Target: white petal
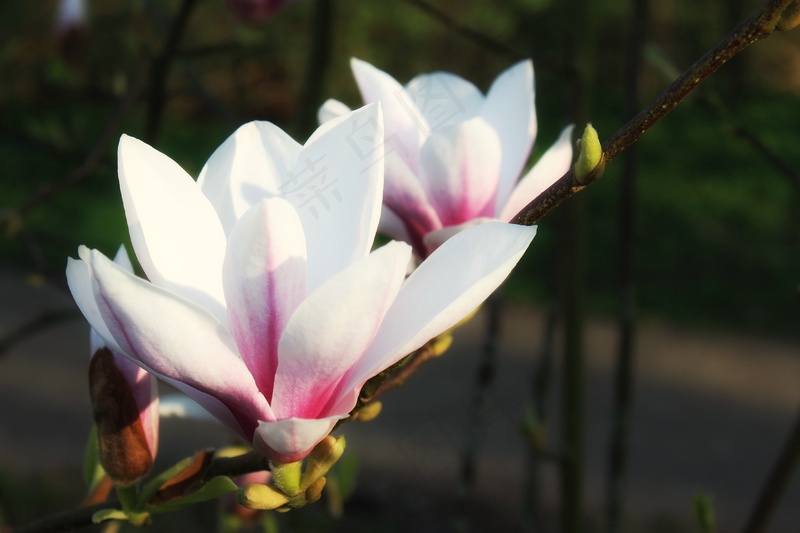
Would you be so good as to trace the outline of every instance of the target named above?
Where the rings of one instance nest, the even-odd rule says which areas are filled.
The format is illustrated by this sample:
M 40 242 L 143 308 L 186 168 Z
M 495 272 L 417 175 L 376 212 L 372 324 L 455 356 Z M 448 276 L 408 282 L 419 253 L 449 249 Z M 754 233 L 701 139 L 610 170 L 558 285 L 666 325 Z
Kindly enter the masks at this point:
M 460 224 L 477 217 L 495 217 L 495 197 L 499 176 L 502 153 L 499 140 L 493 128 L 479 117 L 436 131 L 426 142 L 421 151 L 422 173 L 422 184 L 432 205 L 444 226 Z
M 408 96 L 421 116 L 426 127 L 423 132 L 426 136 L 438 130 L 470 119 L 477 115 L 484 101 L 484 96 L 472 83 L 454 74 L 443 72 L 436 72 L 417 76 L 406 85 Z
M 271 405 L 277 418 L 315 418 L 328 415 L 324 409 L 332 392 L 339 381 L 352 367 L 370 345 L 386 312 L 394 300 L 404 278 L 411 252 L 407 244 L 395 241 L 382 247 L 354 265 L 330 279 L 304 301 L 292 316 L 280 340 L 279 349 L 280 358 Z
M 318 111 L 318 120 L 319 124 L 322 124 L 340 116 L 350 113 L 351 109 L 343 103 L 334 99 L 328 99 L 320 108 Z
M 419 110 L 404 87 L 388 74 L 363 61 L 351 58 L 351 66 L 355 79 L 365 103 L 380 102 L 382 108 L 386 133 L 386 152 L 396 152 L 398 156 L 404 159 L 413 172 L 417 171 L 418 153 L 425 137 L 429 133 L 430 129 L 424 117 Z
M 90 339 L 90 357 L 99 347 L 107 346 L 112 349 L 119 350 L 118 345 L 113 339 L 95 301 L 92 283 L 92 273 L 87 261 L 89 250 L 81 245 L 79 252 L 85 259 L 76 260 L 72 258 L 68 258 L 66 273 L 68 286 L 76 303 L 91 327 L 92 333 Z
M 278 195 L 285 180 L 290 179 L 290 174 L 302 147 L 278 127 L 268 122 L 255 121 L 245 124 L 236 130 L 211 156 L 204 167 L 198 179 L 198 183 L 217 211 L 227 234 L 235 223 L 247 209 L 255 205 L 265 197 Z
M 487 94 L 486 100 L 480 115 L 495 128 L 502 146 L 503 154 L 498 193 L 496 212 L 500 211 L 519 177 L 526 162 L 537 133 L 537 123 L 534 102 L 534 75 L 532 62 L 528 60 L 519 62 L 503 73 L 495 80 Z
M 500 218 L 506 221 L 510 220 L 531 201 L 537 197 L 568 171 L 572 162 L 573 155 L 571 138 L 573 129 L 572 124 L 563 130 L 558 139 L 542 156 L 521 181 L 513 191 L 507 203 L 502 210 Z
M 243 215 L 230 234 L 228 250 L 224 265 L 224 285 L 228 308 L 230 330 L 235 339 L 243 360 L 255 378 L 258 387 L 268 400 L 272 397 L 273 384 L 278 363 L 278 342 L 289 318 L 306 295 L 306 245 L 301 222 L 294 208 L 288 201 L 277 197 L 263 201 Z
M 383 127 L 379 105 L 371 105 L 325 123 L 311 137 L 301 152 L 290 179 L 285 182 L 280 194 L 294 205 L 303 224 L 308 252 L 309 291 L 313 291 L 325 280 L 367 254 L 372 246 L 380 215 L 380 207 L 383 190 Z
M 488 222 L 498 220 L 485 217 L 479 217 L 458 225 L 445 227 L 428 233 L 424 238 L 424 243 L 426 247 L 427 253 L 426 257 L 442 245 L 444 242 L 460 232 L 475 226 Z
M 257 388 L 254 380 L 239 356 L 232 338 L 225 328 L 204 309 L 144 280 L 126 272 L 96 251 L 91 252 L 94 294 L 100 313 L 112 336 L 123 352 L 141 363 L 146 369 L 160 377 L 179 382 L 216 398 L 233 411 L 241 423 L 243 419 L 265 419 L 271 412 L 266 401 Z M 195 396 L 196 400 L 205 405 L 202 399 Z
M 214 209 L 189 175 L 171 159 L 139 140 L 123 135 L 119 145 L 119 176 L 122 195 L 131 238 L 137 256 L 150 281 L 203 306 L 219 318 L 224 317 L 224 303 L 221 272 L 225 249 L 225 237 Z
M 342 393 L 351 395 L 346 403 L 354 403 L 360 388 L 367 379 L 396 362 L 434 337 L 452 327 L 476 308 L 501 284 L 521 257 L 535 235 L 536 228 L 495 222 L 488 222 L 461 232 L 449 239 L 421 264 L 404 283 L 394 303 L 387 313 L 373 344 L 352 372 Z
M 306 456 L 314 446 L 327 436 L 339 420 L 346 417 L 347 413 L 341 415 L 318 419 L 306 419 L 292 418 L 271 422 L 260 422 L 254 436 L 253 447 L 276 462 L 281 463 L 295 462 Z M 276 453 L 280 456 L 276 459 Z

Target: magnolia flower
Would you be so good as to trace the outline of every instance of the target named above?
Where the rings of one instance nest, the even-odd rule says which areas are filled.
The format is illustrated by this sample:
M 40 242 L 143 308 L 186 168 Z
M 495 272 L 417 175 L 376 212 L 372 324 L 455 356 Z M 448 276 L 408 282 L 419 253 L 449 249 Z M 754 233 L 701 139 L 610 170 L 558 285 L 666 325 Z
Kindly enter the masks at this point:
M 284 7 L 297 0 L 225 0 L 226 5 L 240 18 L 247 21 L 260 22 L 265 20 Z
M 392 242 L 370 252 L 378 225 L 383 187 L 383 137 L 380 107 L 370 106 L 323 124 L 302 147 L 270 122 L 252 122 L 241 127 L 214 152 L 196 182 L 170 158 L 134 138 L 123 136 L 119 147 L 120 185 L 133 247 L 149 281 L 136 277 L 93 250 L 81 247 L 78 260 L 69 259 L 67 274 L 76 303 L 104 340 L 154 374 L 183 391 L 277 464 L 302 459 L 352 409 L 364 382 L 455 324 L 480 304 L 505 278 L 531 242 L 535 229 L 498 223 L 483 225 L 450 240 L 405 278 L 412 250 L 406 243 Z
M 97 429 L 100 462 L 106 472 L 116 484 L 125 485 L 132 483 L 148 473 L 155 459 L 158 447 L 159 401 L 156 381 L 152 375 L 131 361 L 114 348 L 110 349 L 93 328 L 90 335 L 90 347 L 91 359 L 89 375 L 90 396 L 92 401 L 93 415 Z M 114 261 L 123 271 L 132 272 L 132 267 L 124 247 L 120 247 Z
M 530 60 L 518 63 L 497 78 L 485 96 L 470 82 L 449 73 L 439 72 L 417 76 L 404 87 L 388 74 L 363 61 L 351 59 L 351 67 L 365 103 L 380 102 L 385 116 L 386 163 L 383 213 L 379 229 L 387 235 L 410 243 L 419 257 L 424 258 L 449 237 L 466 227 L 492 219 L 508 221 L 568 170 L 572 159 L 571 135 L 572 125 L 565 128 L 558 139 L 521 180 L 517 181 L 530 153 L 537 131 L 534 97 L 533 65 Z M 319 118 L 322 123 L 349 110 L 345 104 L 329 99 L 320 109 Z

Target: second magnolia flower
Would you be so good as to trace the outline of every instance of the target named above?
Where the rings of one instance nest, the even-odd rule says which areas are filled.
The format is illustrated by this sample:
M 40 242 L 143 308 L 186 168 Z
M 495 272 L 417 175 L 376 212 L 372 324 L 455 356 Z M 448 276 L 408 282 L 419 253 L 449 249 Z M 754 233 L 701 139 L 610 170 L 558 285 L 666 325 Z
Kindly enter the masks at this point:
M 445 71 L 419 75 L 403 86 L 388 74 L 361 60 L 351 59 L 351 68 L 365 103 L 380 102 L 385 115 L 386 175 L 381 231 L 390 236 L 411 243 L 418 257 L 424 258 L 448 238 L 467 227 L 491 220 L 508 221 L 568 170 L 572 161 L 571 126 L 565 128 L 556 142 L 520 180 L 520 175 L 528 158 L 537 133 L 537 121 L 534 103 L 534 77 L 532 61 L 522 61 L 500 74 L 485 96 L 471 82 Z M 319 117 L 322 122 L 349 111 L 345 104 L 329 99 L 320 110 Z
M 133 247 L 149 281 L 134 276 L 97 251 L 81 247 L 79 260 L 70 259 L 67 271 L 71 290 L 83 313 L 108 345 L 195 399 L 230 428 L 276 462 L 301 460 L 355 405 L 360 388 L 370 378 L 458 322 L 480 304 L 506 277 L 536 234 L 534 228 L 495 223 L 478 226 L 448 241 L 405 278 L 412 247 L 395 241 L 370 252 L 380 216 L 383 187 L 383 123 L 379 106 L 373 105 L 327 122 L 302 147 L 271 123 L 254 122 L 241 127 L 213 153 L 196 182 L 170 158 L 138 140 L 124 136 L 119 147 L 119 179 Z

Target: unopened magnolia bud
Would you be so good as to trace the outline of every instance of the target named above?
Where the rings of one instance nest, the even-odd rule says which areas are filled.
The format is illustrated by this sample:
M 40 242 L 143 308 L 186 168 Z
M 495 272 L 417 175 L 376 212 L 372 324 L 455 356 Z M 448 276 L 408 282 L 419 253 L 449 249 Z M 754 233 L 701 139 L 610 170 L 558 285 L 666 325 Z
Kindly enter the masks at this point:
M 453 338 L 452 334 L 448 333 L 444 333 L 433 340 L 431 349 L 433 350 L 433 355 L 437 357 L 443 354 L 449 349 L 453 342 Z
M 793 29 L 800 24 L 800 3 L 796 0 L 786 7 L 777 23 L 776 28 L 781 31 L 788 31 Z
M 270 510 L 277 509 L 287 504 L 289 500 L 288 496 L 268 485 L 257 483 L 252 483 L 246 485 L 239 490 L 237 494 L 237 500 L 239 504 L 250 509 L 257 510 Z
M 576 180 L 580 183 L 586 183 L 587 179 L 597 170 L 603 171 L 600 167 L 602 160 L 602 147 L 597 132 L 591 124 L 587 124 L 582 137 L 578 142 L 579 148 L 579 155 L 574 167 L 574 173 Z
M 306 503 L 313 503 L 317 501 L 321 498 L 322 492 L 326 484 L 326 477 L 320 477 L 306 489 L 305 493 Z
M 301 489 L 301 479 L 302 461 L 294 461 L 296 462 L 280 464 L 271 463 L 272 481 L 278 489 L 289 497 L 293 497 L 300 493 Z
M 126 486 L 138 480 L 150 471 L 154 458 L 147 440 L 140 416 L 140 410 L 128 383 L 117 366 L 112 352 L 107 348 L 101 348 L 96 352 L 91 361 L 89 371 L 89 386 L 94 420 L 96 424 L 100 462 L 116 486 Z
M 382 403 L 379 401 L 373 401 L 368 403 L 356 412 L 353 419 L 362 422 L 367 422 L 372 420 L 376 418 L 380 413 L 382 409 Z
M 343 435 L 337 438 L 330 436 L 326 436 L 312 451 L 306 459 L 306 467 L 300 481 L 300 486 L 301 490 L 309 487 L 326 474 L 344 453 L 346 443 Z

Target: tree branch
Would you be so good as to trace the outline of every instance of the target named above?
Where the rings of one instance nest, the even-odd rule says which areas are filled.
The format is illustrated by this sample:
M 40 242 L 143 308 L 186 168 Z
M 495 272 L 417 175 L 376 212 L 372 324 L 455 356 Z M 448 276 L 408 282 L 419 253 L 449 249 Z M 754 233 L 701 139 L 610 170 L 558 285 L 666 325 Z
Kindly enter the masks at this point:
M 603 164 L 607 164 L 623 151 L 634 143 L 648 130 L 660 120 L 689 94 L 692 90 L 729 60 L 745 48 L 775 31 L 784 14 L 792 8 L 794 0 L 772 0 L 765 3 L 759 12 L 744 22 L 698 60 L 644 109 L 603 143 Z M 582 190 L 600 178 L 603 172 L 595 173 L 582 182 L 577 181 L 571 168 L 567 173 L 531 202 L 512 219 L 512 223 L 532 226 L 563 201 Z

